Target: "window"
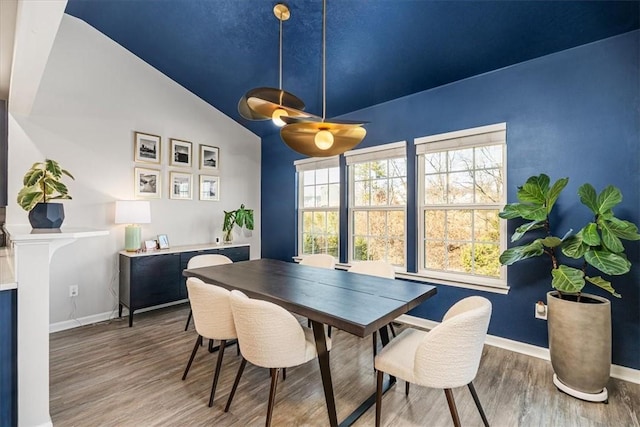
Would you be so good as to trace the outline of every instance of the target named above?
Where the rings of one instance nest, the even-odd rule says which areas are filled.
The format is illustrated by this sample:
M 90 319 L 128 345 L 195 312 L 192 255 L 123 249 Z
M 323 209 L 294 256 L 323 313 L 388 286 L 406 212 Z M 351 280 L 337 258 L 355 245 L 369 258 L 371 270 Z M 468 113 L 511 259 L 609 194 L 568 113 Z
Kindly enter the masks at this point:
M 329 254 L 337 258 L 339 254 L 339 217 L 340 195 L 340 178 L 338 156 L 326 159 L 306 159 L 295 162 L 298 178 L 299 187 L 298 206 L 298 255 L 324 253 Z
M 419 273 L 425 276 L 458 282 L 506 287 L 505 269 L 499 265 L 499 255 L 506 247 L 506 233 L 504 221 L 499 220 L 498 214 L 505 202 L 505 144 L 506 124 L 499 124 L 417 139 L 415 143 L 419 161 L 418 196 L 419 209 L 418 224 L 420 233 L 419 262 Z
M 349 263 L 365 260 L 383 260 L 403 269 L 406 269 L 406 250 L 405 223 L 407 192 L 407 175 L 405 142 L 401 142 L 370 148 L 350 151 L 346 153 L 350 186 L 349 197 L 349 216 L 350 220 L 349 237 Z

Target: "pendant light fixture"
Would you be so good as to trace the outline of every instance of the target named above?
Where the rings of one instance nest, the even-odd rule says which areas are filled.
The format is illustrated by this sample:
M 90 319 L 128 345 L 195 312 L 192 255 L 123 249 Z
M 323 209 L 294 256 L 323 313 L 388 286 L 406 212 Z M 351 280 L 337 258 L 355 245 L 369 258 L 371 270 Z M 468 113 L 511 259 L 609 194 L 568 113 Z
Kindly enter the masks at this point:
M 279 21 L 279 88 L 262 87 L 253 89 L 247 92 L 240 100 L 238 104 L 238 110 L 241 116 L 249 120 L 266 120 L 270 119 L 278 126 L 283 126 L 286 124 L 280 118 L 284 116 L 297 117 L 305 117 L 309 115 L 302 111 L 305 107 L 304 102 L 294 95 L 282 89 L 282 31 L 283 21 L 290 19 L 290 10 L 285 4 L 279 3 L 273 7 L 273 13 Z
M 326 157 L 341 154 L 359 144 L 365 137 L 366 131 L 362 126 L 365 122 L 337 120 L 326 121 L 326 0 L 323 0 L 322 54 L 322 91 L 323 101 L 321 118 L 316 116 L 301 117 L 289 116 L 281 119 L 288 124 L 280 130 L 281 137 L 286 144 L 295 151 L 311 157 Z

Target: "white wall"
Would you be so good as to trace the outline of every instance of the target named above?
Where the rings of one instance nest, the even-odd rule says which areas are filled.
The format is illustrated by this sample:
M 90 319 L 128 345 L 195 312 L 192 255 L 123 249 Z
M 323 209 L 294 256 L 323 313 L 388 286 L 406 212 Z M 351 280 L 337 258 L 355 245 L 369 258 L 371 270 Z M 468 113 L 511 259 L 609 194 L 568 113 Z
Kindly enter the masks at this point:
M 260 258 L 260 139 L 255 135 L 80 20 L 64 15 L 30 116 L 20 116 L 9 111 L 9 205 L 7 209 L 7 222 L 11 224 L 28 224 L 27 214 L 14 202 L 22 183 L 22 176 L 32 163 L 47 158 L 55 159 L 75 176 L 76 181 L 66 180 L 73 200 L 64 202 L 66 218 L 63 226 L 107 229 L 111 231 L 108 238 L 83 239 L 58 251 L 52 261 L 50 323 L 110 313 L 117 307 L 118 274 L 116 253 L 124 247 L 124 228 L 114 224 L 114 200 L 134 198 L 134 166 L 158 168 L 158 165 L 133 163 L 133 132 L 138 131 L 161 135 L 162 142 L 162 198 L 151 201 L 152 224 L 143 226 L 143 239 L 155 238 L 157 234 L 167 234 L 172 246 L 211 242 L 222 235 L 223 210 L 237 209 L 241 203 L 255 210 L 256 228 L 252 233 L 235 234 L 235 242 L 250 242 L 252 258 Z M 220 148 L 221 202 L 197 201 L 198 144 L 212 145 Z M 193 142 L 194 162 L 192 170 L 168 167 L 169 137 Z M 193 173 L 194 199 L 189 201 L 168 199 L 169 170 Z M 68 297 L 68 285 L 79 284 L 79 296 L 73 300 Z

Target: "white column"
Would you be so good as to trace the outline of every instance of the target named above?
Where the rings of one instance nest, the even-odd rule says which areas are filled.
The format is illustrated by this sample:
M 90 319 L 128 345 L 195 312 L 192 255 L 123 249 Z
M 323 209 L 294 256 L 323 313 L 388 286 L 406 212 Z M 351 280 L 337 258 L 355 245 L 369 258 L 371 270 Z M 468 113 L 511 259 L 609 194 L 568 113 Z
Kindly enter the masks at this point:
M 5 226 L 14 247 L 16 268 L 17 298 L 18 415 L 18 427 L 29 427 L 52 426 L 49 410 L 49 292 L 50 260 L 57 249 L 73 242 L 79 238 L 108 235 L 107 231 L 83 229 L 41 230 L 33 230 L 29 227 L 21 226 Z

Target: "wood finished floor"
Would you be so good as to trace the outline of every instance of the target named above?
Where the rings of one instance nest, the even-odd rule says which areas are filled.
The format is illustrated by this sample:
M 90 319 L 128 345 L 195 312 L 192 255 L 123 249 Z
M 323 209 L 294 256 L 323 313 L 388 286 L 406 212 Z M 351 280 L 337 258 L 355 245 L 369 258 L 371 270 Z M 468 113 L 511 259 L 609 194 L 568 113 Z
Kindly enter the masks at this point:
M 134 328 L 128 328 L 126 318 L 51 334 L 50 350 L 50 413 L 55 426 L 264 426 L 269 388 L 269 371 L 248 364 L 229 413 L 224 413 L 223 409 L 239 364 L 235 346 L 227 350 L 213 408 L 207 406 L 216 354 L 210 354 L 203 347 L 198 353 L 186 381 L 180 379 L 196 337 L 193 325 L 187 333 L 183 329 L 189 308 L 183 305 L 135 315 Z M 490 423 L 493 427 L 512 426 L 639 426 L 640 385 L 613 379 L 608 383 L 609 405 L 583 402 L 557 391 L 552 384 L 552 371 L 549 362 L 485 345 L 478 375 L 474 383 Z M 339 420 L 343 419 L 375 389 L 370 338 L 360 339 L 344 332 L 334 330 L 331 364 Z M 317 360 L 289 370 L 286 381 L 279 381 L 272 426 L 327 426 L 328 420 Z M 383 426 L 448 426 L 452 424 L 443 391 L 412 386 L 409 398 L 404 396 L 404 385 L 401 381 L 383 397 Z M 463 426 L 481 426 L 482 422 L 467 388 L 453 390 Z M 374 426 L 375 410 L 373 406 L 355 425 Z

